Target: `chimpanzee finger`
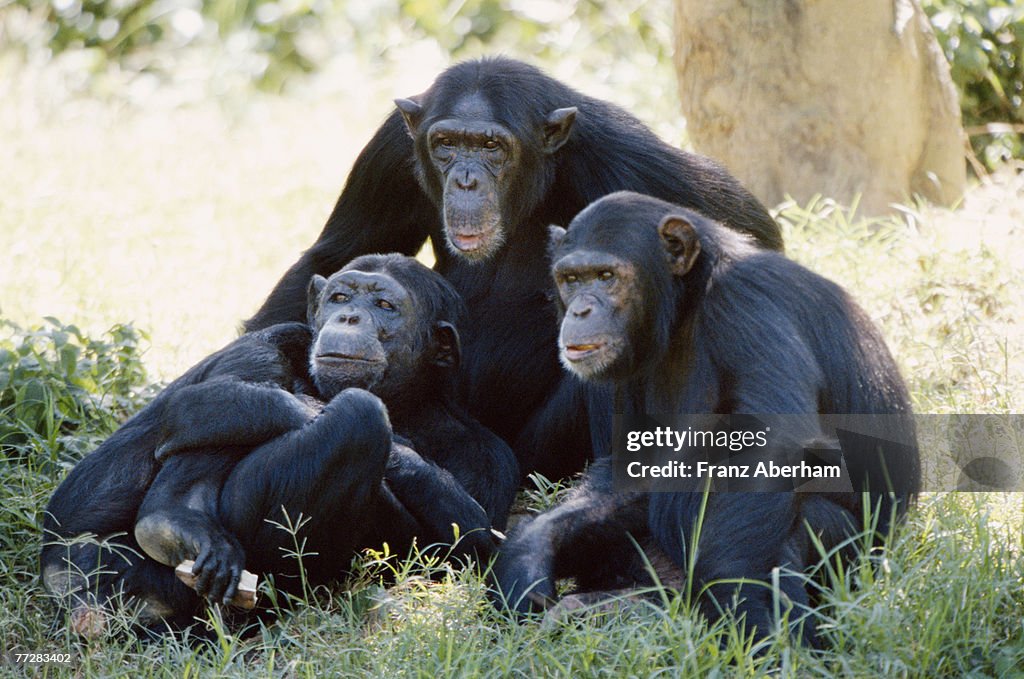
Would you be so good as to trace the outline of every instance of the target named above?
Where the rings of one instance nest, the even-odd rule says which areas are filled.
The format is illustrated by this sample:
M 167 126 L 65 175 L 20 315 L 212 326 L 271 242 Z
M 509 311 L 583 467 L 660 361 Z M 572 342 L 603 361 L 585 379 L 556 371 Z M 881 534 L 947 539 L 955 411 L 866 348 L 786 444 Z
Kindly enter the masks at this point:
M 196 576 L 195 588 L 198 593 L 204 597 L 208 597 L 216 577 L 217 565 L 213 553 L 206 553 L 202 560 L 203 566 L 201 570 L 198 567 L 201 560 L 197 560 L 197 566 L 193 568 L 193 572 Z
M 227 580 L 227 586 L 223 594 L 222 599 L 223 603 L 229 603 L 233 600 L 237 593 L 241 575 L 241 567 L 237 565 L 233 564 L 228 567 Z

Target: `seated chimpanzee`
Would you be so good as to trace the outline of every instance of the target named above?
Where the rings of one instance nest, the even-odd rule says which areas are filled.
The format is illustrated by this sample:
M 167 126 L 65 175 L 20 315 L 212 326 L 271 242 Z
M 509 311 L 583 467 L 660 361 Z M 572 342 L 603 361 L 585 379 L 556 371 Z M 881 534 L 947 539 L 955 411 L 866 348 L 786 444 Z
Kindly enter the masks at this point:
M 355 550 L 386 542 L 401 555 L 413 543 L 454 542 L 453 523 L 463 536 L 452 552 L 486 558 L 495 546 L 488 528 L 504 522 L 519 477 L 511 450 L 463 413 L 450 394 L 458 353 L 457 323 L 461 301 L 441 278 L 412 259 L 378 255 L 355 261 L 328 282 L 318 278 L 311 286 L 312 337 L 308 325 L 284 324 L 242 337 L 187 372 L 74 469 L 52 498 L 45 521 L 48 538 L 41 556 L 43 583 L 49 591 L 70 598 L 72 627 L 83 634 L 100 632 L 109 600 L 117 595 L 140 606 L 139 623 L 155 628 L 189 624 L 200 604 L 196 591 L 214 601 L 232 600 L 242 567 L 276 574 L 278 587 L 293 585 L 298 563 L 283 552 L 294 548 L 293 536 L 268 522 L 301 524 L 298 539 L 306 541 L 302 566 L 313 582 L 341 578 Z M 194 558 L 195 592 L 177 581 L 170 567 Z M 397 419 L 390 421 L 381 400 L 362 388 L 374 389 L 394 402 Z M 413 451 L 408 441 L 422 442 L 425 454 L 452 468 L 454 475 Z M 402 422 L 408 440 L 393 436 L 391 422 Z M 341 300 L 346 294 L 358 301 L 347 304 Z M 101 539 L 76 540 L 82 533 Z M 480 503 L 458 481 L 464 480 Z
M 600 199 L 576 216 L 568 230 L 551 227 L 552 272 L 558 289 L 561 323 L 559 346 L 561 362 L 581 379 L 611 385 L 620 415 L 743 414 L 768 417 L 781 425 L 763 454 L 781 461 L 818 441 L 829 441 L 820 416 L 827 413 L 879 415 L 889 429 L 864 450 L 842 450 L 853 492 L 812 493 L 784 492 L 702 492 L 702 484 L 669 490 L 693 492 L 617 492 L 609 459 L 599 460 L 567 501 L 517 528 L 502 547 L 493 571 L 504 602 L 522 612 L 551 603 L 557 578 L 574 577 L 583 593 L 642 583 L 643 566 L 634 545 L 654 545 L 685 571 L 690 550 L 694 591 L 704 612 L 714 619 L 730 609 L 762 638 L 773 629 L 771 573 L 780 567 L 782 591 L 802 614 L 810 605 L 805 580 L 797 574 L 819 558 L 819 549 L 842 551 L 849 538 L 865 530 L 864 511 L 874 511 L 876 536 L 886 534 L 892 517 L 905 510 L 920 488 L 920 468 L 908 394 L 892 358 L 874 325 L 840 287 L 780 255 L 755 247 L 748 238 L 696 213 L 651 197 L 621 191 Z M 817 633 L 810 618 L 804 620 L 803 639 L 814 644 Z M 686 461 L 702 451 L 685 446 L 675 458 Z

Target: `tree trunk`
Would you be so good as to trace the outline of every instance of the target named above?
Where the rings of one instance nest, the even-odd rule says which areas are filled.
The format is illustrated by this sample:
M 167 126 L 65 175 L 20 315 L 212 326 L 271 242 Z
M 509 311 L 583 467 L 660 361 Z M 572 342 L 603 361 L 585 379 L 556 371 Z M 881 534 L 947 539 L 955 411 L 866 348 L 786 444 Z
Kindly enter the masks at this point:
M 918 0 L 675 0 L 675 59 L 680 95 L 691 141 L 697 150 L 722 162 L 766 204 L 775 205 L 788 195 L 803 203 L 818 193 L 850 204 L 859 194 L 864 213 L 880 214 L 917 193 L 944 205 L 960 199 L 965 186 L 965 144 L 958 102 L 947 64 Z

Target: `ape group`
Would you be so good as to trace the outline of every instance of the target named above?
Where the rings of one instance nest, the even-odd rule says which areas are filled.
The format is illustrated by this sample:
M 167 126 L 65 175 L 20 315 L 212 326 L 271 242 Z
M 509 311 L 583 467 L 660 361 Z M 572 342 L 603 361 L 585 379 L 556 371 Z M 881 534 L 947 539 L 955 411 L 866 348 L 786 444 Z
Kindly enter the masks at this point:
M 236 602 L 243 569 L 268 577 L 284 592 L 346 579 L 355 554 L 384 544 L 399 557 L 414 547 L 473 566 L 485 573 L 496 606 L 526 613 L 557 605 L 557 582 L 568 577 L 589 601 L 662 582 L 693 588 L 700 610 L 708 617 L 735 616 L 758 638 L 780 624 L 770 583 L 777 568 L 791 634 L 810 645 L 819 643 L 806 572 L 823 558 L 855 559 L 857 545 L 878 544 L 913 502 L 921 481 L 908 392 L 878 330 L 842 288 L 784 257 L 780 229 L 765 208 L 715 161 L 670 147 L 622 108 L 580 93 L 527 64 L 501 57 L 452 65 L 422 94 L 401 100 L 358 157 L 321 235 L 282 278 L 238 339 L 187 371 L 75 467 L 53 495 L 45 516 L 40 576 L 73 630 L 86 636 L 104 632 L 112 612 L 130 606 L 140 633 L 160 633 L 193 625 L 208 603 Z M 758 454 L 779 463 L 836 439 L 819 418 L 831 414 L 886 415 L 885 444 L 842 449 L 851 490 L 811 492 L 744 486 L 717 493 L 698 484 L 666 492 L 625 491 L 614 482 L 612 444 L 615 417 L 649 414 L 785 416 Z M 585 469 L 582 479 L 559 505 L 506 530 L 515 493 L 533 472 L 558 480 Z M 437 261 L 432 271 L 412 258 L 429 237 Z M 192 560 L 190 586 L 175 576 L 176 566 Z M 297 532 L 307 557 L 292 557 Z

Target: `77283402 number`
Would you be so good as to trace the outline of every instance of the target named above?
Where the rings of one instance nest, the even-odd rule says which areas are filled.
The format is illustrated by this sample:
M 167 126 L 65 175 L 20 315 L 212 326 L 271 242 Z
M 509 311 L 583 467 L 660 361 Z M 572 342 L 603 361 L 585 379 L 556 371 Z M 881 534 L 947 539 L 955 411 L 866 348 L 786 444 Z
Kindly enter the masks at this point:
M 71 653 L 17 653 L 14 660 L 19 663 L 69 663 L 71 659 Z

